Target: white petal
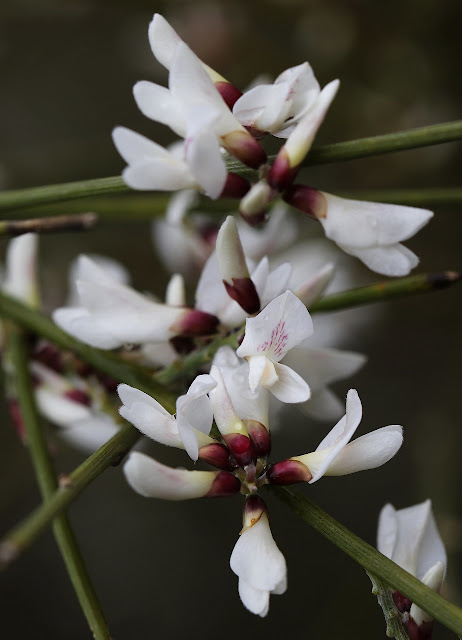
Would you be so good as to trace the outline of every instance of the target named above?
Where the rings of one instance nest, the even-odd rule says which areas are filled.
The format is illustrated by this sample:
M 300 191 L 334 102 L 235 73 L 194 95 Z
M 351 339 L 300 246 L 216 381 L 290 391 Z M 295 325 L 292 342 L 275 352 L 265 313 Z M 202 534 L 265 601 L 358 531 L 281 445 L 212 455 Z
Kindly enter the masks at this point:
M 443 565 L 443 580 L 447 564 L 447 557 L 444 545 L 436 525 L 431 507 L 426 522 L 425 530 L 421 540 L 419 550 L 416 577 L 419 579 L 424 580 L 423 576 L 429 572 L 432 567 L 438 563 Z
M 38 306 L 38 299 L 39 295 L 37 277 L 37 265 L 38 235 L 34 233 L 26 233 L 10 240 L 7 251 L 6 260 L 5 278 L 2 287 L 6 293 L 22 301 L 30 306 Z
M 386 463 L 397 453 L 403 442 L 402 427 L 397 425 L 391 425 L 374 431 L 363 436 L 348 444 L 329 465 L 323 475 L 345 475 L 364 470 L 376 468 Z
M 252 587 L 251 585 L 241 578 L 239 578 L 238 585 L 238 591 L 242 602 L 247 609 L 252 613 L 261 617 L 265 617 L 269 610 L 269 599 L 270 593 L 266 590 L 259 590 Z
M 116 127 L 112 133 L 113 141 L 119 153 L 127 164 L 141 164 L 156 160 L 168 160 L 170 156 L 169 152 L 160 145 L 155 143 L 144 136 L 124 127 Z
M 379 515 L 377 537 L 377 548 L 382 554 L 391 559 L 392 557 L 398 535 L 398 522 L 397 513 L 394 507 L 390 504 L 386 504 L 382 509 Z
M 122 177 L 125 183 L 133 189 L 142 190 L 150 190 L 173 191 L 197 187 L 196 182 L 189 169 L 185 164 L 180 163 L 172 157 L 165 159 L 161 158 L 127 167 L 122 173 Z
M 170 91 L 166 88 L 150 82 L 144 81 L 140 81 L 134 85 L 133 91 L 136 103 L 141 112 L 147 117 L 153 120 L 169 126 L 172 130 L 180 136 L 184 138 L 186 131 L 186 125 L 184 112 L 174 99 Z
M 132 452 L 124 466 L 124 473 L 128 482 L 133 489 L 145 497 L 152 497 L 171 500 L 179 500 L 203 497 L 208 493 L 216 476 L 215 472 L 201 471 L 189 471 L 182 469 L 174 469 L 164 465 L 144 454 L 137 452 Z
M 53 321 L 62 329 L 79 340 L 91 346 L 103 349 L 113 349 L 121 346 L 120 341 L 117 337 L 110 334 L 107 327 L 95 322 L 89 311 L 81 308 L 70 308 L 56 309 L 52 314 Z
M 225 436 L 231 433 L 245 432 L 244 427 L 234 407 L 220 370 L 216 365 L 212 365 L 210 374 L 216 382 L 216 387 L 210 392 L 210 399 L 212 404 L 214 417 L 218 428 L 221 434 Z
M 182 275 L 176 273 L 170 279 L 166 290 L 165 301 L 168 306 L 185 306 L 186 302 L 186 298 L 185 287 L 184 279 Z
M 174 194 L 169 200 L 165 215 L 166 222 L 170 225 L 175 226 L 181 226 L 188 211 L 198 204 L 199 199 L 196 190 L 184 190 Z
M 348 254 L 358 257 L 367 267 L 376 272 L 388 276 L 403 276 L 408 274 L 418 264 L 419 260 L 415 254 L 403 245 L 399 244 L 362 249 L 353 248 L 348 246 L 338 244 Z
M 304 402 L 308 400 L 310 396 L 310 388 L 303 378 L 290 368 L 277 362 L 275 369 L 277 376 L 277 381 L 268 387 L 272 394 L 281 401 L 287 403 L 295 403 Z
M 439 592 L 445 575 L 445 565 L 439 561 L 428 570 L 422 578 L 422 582 L 428 587 L 433 590 Z M 430 622 L 434 618 L 413 602 L 409 614 L 414 620 L 418 626 L 425 622 Z
M 232 284 L 234 279 L 246 278 L 250 277 L 244 253 L 235 220 L 232 216 L 228 216 L 221 226 L 216 239 L 216 254 L 221 276 L 227 283 Z
M 257 354 L 267 354 L 272 360 L 279 362 L 289 350 L 311 335 L 313 328 L 311 317 L 305 307 L 291 291 L 287 291 L 270 302 L 255 318 L 247 319 L 244 340 L 236 352 L 239 357 L 243 357 Z
M 208 434 L 210 431 L 213 419 L 212 407 L 209 399 L 207 396 L 216 386 L 216 382 L 211 375 L 206 374 L 202 374 L 197 376 L 190 386 L 184 399 L 181 403 L 177 404 L 177 409 L 178 413 L 182 413 L 189 422 L 197 429 L 203 433 Z
M 347 393 L 346 406 L 346 414 L 319 444 L 316 451 L 320 451 L 329 447 L 337 447 L 341 442 L 343 448 L 349 441 L 355 432 L 360 423 L 362 416 L 362 405 L 356 390 L 352 389 Z
M 281 590 L 281 585 L 284 583 L 287 571 L 285 558 L 278 548 L 272 536 L 267 516 L 264 512 L 258 521 L 242 533 L 233 550 L 230 560 L 230 564 L 232 571 L 248 584 L 255 589 L 271 592 L 276 589 Z
M 287 99 L 291 88 L 286 84 L 282 83 L 278 85 L 260 85 L 255 87 L 241 96 L 236 102 L 233 108 L 233 113 L 238 120 L 245 126 L 249 126 L 254 127 L 261 131 L 269 132 L 278 131 L 288 117 L 291 104 Z
M 117 392 L 123 404 L 129 409 L 131 409 L 135 403 L 144 403 L 146 404 L 162 415 L 168 417 L 172 417 L 170 413 L 158 402 L 153 398 L 147 394 L 137 389 L 126 384 L 119 384 L 117 388 Z
M 301 163 L 311 147 L 317 132 L 323 121 L 328 109 L 336 94 L 339 87 L 339 80 L 334 80 L 324 87 L 317 99 L 315 103 L 302 118 L 290 135 L 285 145 L 285 149 L 290 159 L 290 164 L 292 167 L 297 166 Z
M 288 285 L 292 271 L 291 263 L 287 262 L 280 265 L 269 273 L 265 286 L 261 290 L 257 287 L 256 287 L 260 297 L 262 307 L 266 306 L 275 298 L 288 289 Z M 254 273 L 252 273 L 252 280 L 254 280 Z
M 433 213 L 428 210 L 398 205 L 344 199 L 324 192 L 327 205 L 326 217 L 319 219 L 328 237 L 336 242 L 352 247 L 363 248 L 379 245 L 392 245 L 408 239 L 417 233 L 432 217 Z
M 253 228 L 247 223 L 240 218 L 237 221 L 241 241 L 244 249 L 245 255 L 253 259 L 258 260 L 267 255 L 272 254 L 294 242 L 298 233 L 298 225 L 296 219 L 292 216 L 288 215 L 288 209 L 285 205 L 277 204 L 271 209 L 269 221 L 261 228 Z
M 302 284 L 293 289 L 294 294 L 302 301 L 304 305 L 308 308 L 321 297 L 326 288 L 332 280 L 335 274 L 335 263 L 328 263 L 312 277 Z
M 148 437 L 159 443 L 177 448 L 183 448 L 183 444 L 178 432 L 177 424 L 174 418 L 167 413 L 165 414 L 146 402 L 141 400 L 132 402 L 130 407 L 123 405 L 119 408 L 120 415 Z M 140 392 L 143 396 L 147 394 Z
M 256 355 L 248 358 L 249 368 L 249 383 L 251 391 L 254 392 L 259 385 L 263 387 L 268 387 L 275 383 L 277 379 L 277 375 L 275 371 L 274 363 L 264 355 Z
M 162 15 L 156 13 L 150 23 L 148 32 L 150 45 L 153 53 L 159 63 L 168 69 L 170 69 L 171 64 L 176 47 L 182 40 Z
M 103 415 L 95 415 L 90 418 L 77 422 L 67 428 L 59 432 L 60 437 L 61 437 L 73 446 L 88 454 L 95 452 L 109 440 L 118 432 L 119 428 L 109 416 Z
M 53 423 L 61 427 L 68 427 L 76 422 L 90 418 L 92 415 L 92 411 L 90 407 L 74 401 L 58 393 L 52 391 L 43 387 L 38 387 L 35 392 L 35 395 L 40 412 L 47 419 Z
M 394 550 L 393 551 L 392 560 L 411 574 L 416 576 L 419 551 L 431 509 L 431 500 L 426 500 L 425 502 L 403 509 L 396 511 L 396 515 L 398 524 L 398 532 Z

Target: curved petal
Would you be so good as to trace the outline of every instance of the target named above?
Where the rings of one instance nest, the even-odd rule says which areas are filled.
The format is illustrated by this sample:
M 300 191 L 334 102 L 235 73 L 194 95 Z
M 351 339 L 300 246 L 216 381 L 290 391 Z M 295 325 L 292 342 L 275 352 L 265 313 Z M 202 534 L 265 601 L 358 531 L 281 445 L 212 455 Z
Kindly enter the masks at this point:
M 174 469 L 160 463 L 146 455 L 139 452 L 132 452 L 124 466 L 124 474 L 129 484 L 135 491 L 144 496 L 172 500 L 180 500 L 204 497 L 210 489 L 216 476 L 216 472 L 206 471 L 189 471 L 182 469 Z
M 358 353 L 333 349 L 309 348 L 309 340 L 297 349 L 290 352 L 283 361 L 289 366 L 299 371 L 303 378 L 307 379 L 313 393 L 322 389 L 327 385 L 351 376 L 359 370 L 366 362 L 366 356 Z
M 213 199 L 218 198 L 222 192 L 226 182 L 227 176 L 227 169 L 223 159 L 217 139 L 212 130 L 202 130 L 187 140 L 186 151 L 186 161 L 190 170 L 196 181 L 209 196 Z
M 117 388 L 117 392 L 121 401 L 130 411 L 135 403 L 144 403 L 146 404 L 162 415 L 166 417 L 172 418 L 171 414 L 157 401 L 149 395 L 133 387 L 126 384 L 119 384 Z
M 236 352 L 239 357 L 252 356 L 256 354 L 267 354 L 274 362 L 279 362 L 289 350 L 311 335 L 313 331 L 313 325 L 310 315 L 303 304 L 292 292 L 288 290 L 268 304 L 255 318 L 248 318 L 246 322 L 246 328 L 244 340 Z
M 266 590 L 261 590 L 253 588 L 251 585 L 241 578 L 239 578 L 238 585 L 238 591 L 242 602 L 247 609 L 252 613 L 261 617 L 265 617 L 269 610 L 269 599 L 270 593 Z
M 264 512 L 257 522 L 241 534 L 233 550 L 230 560 L 231 570 L 254 589 L 271 592 L 276 589 L 280 591 L 286 577 L 287 571 L 285 558 L 278 548 L 272 536 L 267 516 Z
M 379 515 L 377 537 L 377 548 L 382 554 L 391 559 L 393 557 L 393 553 L 398 535 L 398 522 L 397 513 L 394 507 L 388 503 L 382 509 Z
M 133 400 L 130 407 L 123 405 L 119 408 L 120 415 L 134 426 L 146 436 L 159 443 L 177 448 L 184 448 L 182 440 L 180 437 L 175 419 L 167 413 L 163 413 L 153 406 L 142 400 Z
M 93 415 L 91 418 L 76 422 L 67 428 L 59 432 L 60 437 L 73 446 L 89 454 L 93 453 L 101 447 L 117 433 L 119 428 L 109 416 L 103 415 Z
M 169 160 L 170 154 L 165 148 L 150 140 L 144 136 L 124 127 L 119 126 L 114 129 L 112 133 L 113 142 L 119 153 L 127 164 L 141 164 L 160 159 Z
M 121 346 L 120 340 L 116 336 L 112 335 L 106 326 L 99 323 L 91 316 L 89 311 L 82 308 L 70 307 L 55 310 L 52 314 L 53 321 L 62 329 L 79 340 L 91 346 L 103 349 L 113 349 Z
M 148 33 L 150 46 L 154 55 L 159 62 L 161 64 L 168 69 L 170 68 L 175 50 L 177 46 L 182 40 L 162 15 L 155 13 L 153 19 L 150 24 Z
M 431 569 L 435 565 L 439 563 L 443 564 L 443 573 L 442 580 L 444 579 L 447 563 L 447 557 L 445 548 L 437 527 L 430 504 L 430 510 L 427 519 L 424 533 L 420 543 L 416 573 L 417 578 L 424 581 L 424 577 Z
M 186 165 L 179 162 L 172 157 L 167 159 L 161 158 L 127 167 L 122 173 L 122 177 L 125 183 L 133 189 L 142 190 L 150 190 L 173 191 L 197 187 L 197 184 L 189 169 Z
M 400 244 L 381 246 L 363 249 L 359 249 L 339 244 L 339 247 L 347 253 L 360 259 L 367 267 L 376 272 L 388 276 L 403 276 L 408 274 L 419 262 L 419 258 L 411 251 L 406 247 Z
M 335 447 L 337 452 L 337 446 L 341 445 L 340 451 L 349 441 L 355 432 L 360 423 L 362 416 L 362 405 L 358 394 L 356 390 L 352 389 L 347 393 L 346 406 L 346 415 L 334 427 L 321 442 L 315 451 L 319 451 L 331 447 Z
M 141 112 L 147 117 L 170 127 L 179 136 L 184 137 L 186 132 L 186 124 L 183 110 L 179 106 L 174 99 L 170 91 L 166 88 L 151 82 L 145 81 L 140 81 L 135 84 L 133 88 L 133 92 L 136 103 Z
M 277 381 L 268 387 L 272 394 L 281 401 L 287 403 L 295 403 L 304 402 L 308 400 L 311 394 L 309 386 L 303 378 L 290 368 L 280 363 L 274 364 L 277 377 Z
M 31 306 L 37 306 L 39 295 L 37 276 L 37 265 L 38 235 L 35 233 L 27 233 L 11 240 L 8 245 L 6 257 L 5 279 L 1 285 L 1 287 L 5 292 Z

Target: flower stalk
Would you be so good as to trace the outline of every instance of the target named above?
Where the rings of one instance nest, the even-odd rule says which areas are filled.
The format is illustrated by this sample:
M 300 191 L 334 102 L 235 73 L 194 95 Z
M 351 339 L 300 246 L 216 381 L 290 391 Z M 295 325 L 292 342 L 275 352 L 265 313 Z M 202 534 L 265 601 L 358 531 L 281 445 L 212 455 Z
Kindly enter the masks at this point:
M 0 221 L 0 235 L 15 236 L 31 232 L 40 233 L 51 233 L 69 231 L 84 231 L 90 229 L 96 224 L 98 217 L 96 213 L 85 213 L 71 214 L 53 217 L 39 218 L 18 221 L 16 220 L 8 220 Z

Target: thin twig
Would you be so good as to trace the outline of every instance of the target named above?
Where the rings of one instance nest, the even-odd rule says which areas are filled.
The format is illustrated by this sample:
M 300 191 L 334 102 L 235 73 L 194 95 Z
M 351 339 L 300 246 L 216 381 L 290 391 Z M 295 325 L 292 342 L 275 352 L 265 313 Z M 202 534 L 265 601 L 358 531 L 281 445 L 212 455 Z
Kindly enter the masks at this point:
M 10 220 L 0 221 L 0 235 L 16 236 L 31 232 L 40 233 L 49 233 L 73 231 L 84 231 L 90 229 L 96 224 L 99 216 L 95 213 L 88 212 L 84 213 L 70 214 L 51 217 L 42 217 L 20 221 L 14 220 Z
M 49 499 L 54 495 L 57 488 L 57 483 L 51 460 L 49 456 L 47 443 L 39 419 L 28 366 L 27 352 L 21 330 L 12 325 L 7 328 L 8 352 L 14 372 L 15 389 L 26 431 L 28 445 L 40 490 L 46 506 Z M 110 634 L 97 596 L 80 553 L 77 542 L 66 514 L 61 512 L 54 517 L 53 526 L 54 535 L 67 569 L 70 578 L 83 611 L 94 636 L 98 640 L 110 640 Z
M 312 148 L 303 166 L 308 166 L 356 159 L 439 144 L 462 139 L 462 121 L 459 120 L 400 132 L 336 143 Z M 132 191 L 119 176 L 17 190 L 0 192 L 0 210 L 11 210 L 96 195 L 128 192 Z M 245 177 L 256 177 L 256 172 L 233 159 L 228 161 L 228 170 Z

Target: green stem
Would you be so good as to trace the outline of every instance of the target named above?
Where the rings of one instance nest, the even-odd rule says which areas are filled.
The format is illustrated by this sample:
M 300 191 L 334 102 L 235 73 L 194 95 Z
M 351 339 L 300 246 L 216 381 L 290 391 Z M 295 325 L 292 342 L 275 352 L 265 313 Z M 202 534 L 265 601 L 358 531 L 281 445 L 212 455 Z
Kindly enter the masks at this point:
M 279 498 L 288 505 L 290 509 L 316 530 L 333 543 L 342 551 L 351 557 L 368 571 L 417 604 L 437 620 L 460 636 L 462 635 L 462 610 L 443 598 L 437 593 L 427 587 L 413 576 L 391 561 L 336 520 L 313 502 L 299 493 L 294 492 L 282 487 L 270 486 L 269 489 Z
M 16 392 L 27 435 L 28 444 L 33 464 L 45 507 L 50 498 L 54 495 L 57 487 L 56 479 L 49 454 L 46 440 L 39 419 L 28 366 L 27 352 L 21 330 L 14 326 L 8 326 L 8 344 L 9 356 L 13 367 Z M 73 532 L 66 514 L 62 513 L 56 516 L 53 523 L 54 534 L 70 578 L 83 611 L 96 640 L 109 640 L 110 634 L 99 601 L 93 587 L 82 558 Z
M 0 292 L 0 315 L 12 320 L 28 330 L 49 340 L 63 349 L 72 351 L 89 364 L 118 381 L 131 385 L 153 396 L 171 412 L 175 411 L 175 396 L 161 385 L 148 373 L 146 369 L 134 363 L 129 362 L 113 353 L 94 348 L 79 341 L 63 331 L 48 318 L 41 313 L 28 307 L 12 297 Z
M 308 166 L 355 159 L 449 142 L 462 139 L 462 121 L 454 121 L 405 131 L 332 144 L 312 149 L 304 164 Z M 0 194 L 0 210 L 10 210 L 65 201 L 95 195 L 128 192 L 132 190 L 125 185 L 119 176 L 17 190 L 5 191 Z M 227 162 L 229 170 L 246 177 L 256 177 L 256 172 L 244 166 L 236 160 L 232 159 Z
M 84 209 L 94 211 L 98 214 L 100 220 L 129 222 L 138 221 L 151 221 L 164 215 L 170 196 L 156 193 L 147 194 L 133 193 L 116 196 L 107 196 L 85 197 L 81 199 L 15 210 L 11 213 L 15 219 L 19 219 L 30 216 L 47 216 L 59 217 L 66 213 L 77 213 Z M 336 195 L 355 199 L 430 208 L 435 207 L 462 205 L 462 188 L 415 188 L 413 189 L 365 189 L 344 191 L 340 190 Z M 227 199 L 211 200 L 204 197 L 196 209 L 216 214 L 237 211 L 238 203 L 234 200 Z
M 423 274 L 380 282 L 370 285 L 330 295 L 321 299 L 310 307 L 310 313 L 314 313 L 339 310 L 405 296 L 433 291 L 450 286 L 461 280 L 462 274 L 450 271 L 438 273 Z
M 69 475 L 61 479 L 59 489 L 42 505 L 37 508 L 21 523 L 9 532 L 0 543 L 0 567 L 6 567 L 31 545 L 35 540 L 46 528 L 55 516 L 75 500 L 85 487 L 98 477 L 98 475 L 111 466 L 117 465 L 140 437 L 140 432 L 126 422 L 118 433 L 87 459 Z

